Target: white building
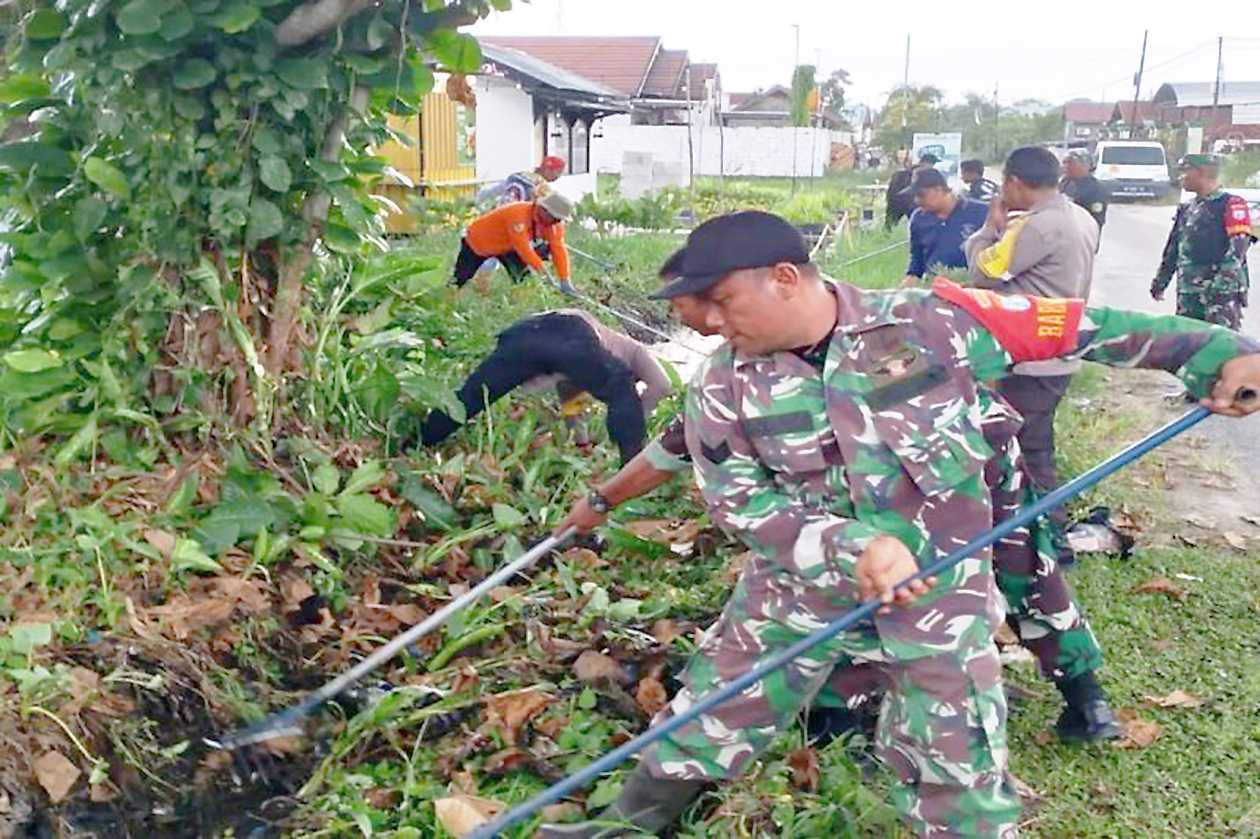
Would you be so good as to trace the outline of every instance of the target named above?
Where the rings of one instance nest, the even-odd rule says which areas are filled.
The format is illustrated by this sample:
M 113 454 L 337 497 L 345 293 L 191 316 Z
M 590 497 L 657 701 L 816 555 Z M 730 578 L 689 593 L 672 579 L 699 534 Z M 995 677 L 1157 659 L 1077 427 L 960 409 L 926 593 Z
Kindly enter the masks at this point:
M 484 43 L 482 47 L 485 62 L 473 85 L 477 98 L 476 121 L 476 180 L 491 183 L 519 171 L 533 170 L 545 155 L 558 155 L 567 161 L 566 173 L 554 186 L 575 201 L 596 189 L 596 172 L 591 163 L 591 138 L 605 115 L 629 113 L 629 102 L 610 89 L 518 50 Z

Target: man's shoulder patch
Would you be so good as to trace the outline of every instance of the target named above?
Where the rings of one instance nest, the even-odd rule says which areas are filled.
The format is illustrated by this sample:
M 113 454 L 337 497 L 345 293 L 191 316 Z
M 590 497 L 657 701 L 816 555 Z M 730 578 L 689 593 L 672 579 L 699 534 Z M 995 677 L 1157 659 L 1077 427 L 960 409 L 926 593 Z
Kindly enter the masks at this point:
M 1224 224 L 1227 235 L 1232 236 L 1250 233 L 1251 229 L 1250 207 L 1244 198 L 1234 195 L 1229 195 L 1225 209 L 1224 218 Z
M 1074 349 L 1085 306 L 1083 300 L 1074 298 L 1054 299 L 1022 294 L 1000 294 L 988 290 L 964 287 L 940 276 L 933 283 L 932 290 L 935 295 L 964 309 L 983 325 L 1017 361 L 1043 360 L 1058 357 Z
M 519 222 L 512 224 L 512 230 L 515 232 L 522 232 L 526 230 L 526 224 Z

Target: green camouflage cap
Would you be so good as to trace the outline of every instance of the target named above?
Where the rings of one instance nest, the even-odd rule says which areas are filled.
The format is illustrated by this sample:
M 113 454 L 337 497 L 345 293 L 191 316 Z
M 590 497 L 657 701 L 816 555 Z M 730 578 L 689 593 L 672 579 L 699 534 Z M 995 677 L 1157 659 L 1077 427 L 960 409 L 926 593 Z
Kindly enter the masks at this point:
M 1197 154 L 1186 154 L 1179 160 L 1178 165 L 1180 169 L 1204 167 L 1217 168 L 1221 165 L 1221 160 L 1220 155 L 1204 153 Z

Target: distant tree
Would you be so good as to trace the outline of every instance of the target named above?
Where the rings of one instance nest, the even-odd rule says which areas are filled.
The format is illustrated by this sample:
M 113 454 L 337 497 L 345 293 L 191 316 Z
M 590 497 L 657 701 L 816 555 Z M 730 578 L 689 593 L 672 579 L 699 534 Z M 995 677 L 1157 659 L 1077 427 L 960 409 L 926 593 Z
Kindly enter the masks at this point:
M 890 94 L 875 123 L 874 141 L 876 145 L 889 150 L 910 145 L 914 132 L 930 132 L 943 130 L 945 126 L 944 120 L 943 91 L 932 85 L 897 86 Z
M 792 124 L 799 127 L 809 125 L 813 111 L 811 104 L 811 95 L 815 87 L 815 76 L 816 68 L 812 65 L 798 65 L 795 69 L 793 74 L 790 95 L 790 112 Z
M 850 75 L 846 70 L 837 68 L 819 85 L 822 109 L 841 115 L 845 108 L 845 87 L 851 83 Z

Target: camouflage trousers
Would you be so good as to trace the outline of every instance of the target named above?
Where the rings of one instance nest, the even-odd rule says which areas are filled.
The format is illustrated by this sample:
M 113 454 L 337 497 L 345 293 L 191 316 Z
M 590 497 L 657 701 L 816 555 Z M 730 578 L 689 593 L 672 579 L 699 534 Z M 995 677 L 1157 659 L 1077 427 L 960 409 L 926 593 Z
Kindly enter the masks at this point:
M 1102 651 L 1080 608 L 1057 560 L 1058 553 L 1051 522 L 1042 519 L 1014 531 L 995 545 L 993 559 L 997 584 L 1007 604 L 1007 623 L 1015 632 L 1023 645 L 1035 655 L 1045 678 L 1056 681 L 1071 678 L 1099 668 L 1102 663 Z M 985 468 L 993 505 L 995 526 L 1013 516 L 1023 507 L 1035 502 L 1037 494 L 1017 458 L 992 458 Z
M 878 618 L 831 639 L 644 752 L 643 762 L 655 777 L 720 780 L 740 775 L 826 684 L 836 667 L 857 663 L 876 671 L 887 687 L 878 725 L 877 749 L 898 780 L 893 793 L 894 806 L 919 836 L 1015 836 L 1020 806 L 1007 774 L 1006 709 L 997 652 L 990 635 L 935 649 L 918 650 L 920 657 L 891 656 L 881 638 Z M 857 605 L 853 587 L 820 589 L 755 556 L 747 565 L 717 624 L 713 625 L 681 676 L 683 686 L 661 717 L 686 710 L 700 698 Z M 924 608 L 919 623 L 933 616 L 944 638 L 950 631 L 941 611 Z M 993 587 L 986 559 L 975 585 Z
M 1211 284 L 1200 285 L 1184 279 L 1178 282 L 1176 310 L 1176 314 L 1223 326 L 1238 332 L 1241 328 L 1245 296 L 1232 285 L 1219 288 Z
M 1100 668 L 1104 657 L 1096 638 L 1077 603 L 1058 561 L 1050 522 L 1043 519 L 1030 526 L 1020 527 L 994 545 L 993 561 L 997 585 L 1007 605 L 1006 621 L 1024 647 L 1034 654 L 1044 677 L 1058 682 Z M 1037 499 L 1026 472 L 1021 468 L 1017 444 L 1012 442 L 1003 453 L 989 461 L 985 470 L 992 500 L 995 527 Z M 821 706 L 857 708 L 870 701 L 876 701 L 888 686 L 878 668 L 860 665 L 836 668 L 814 703 Z

